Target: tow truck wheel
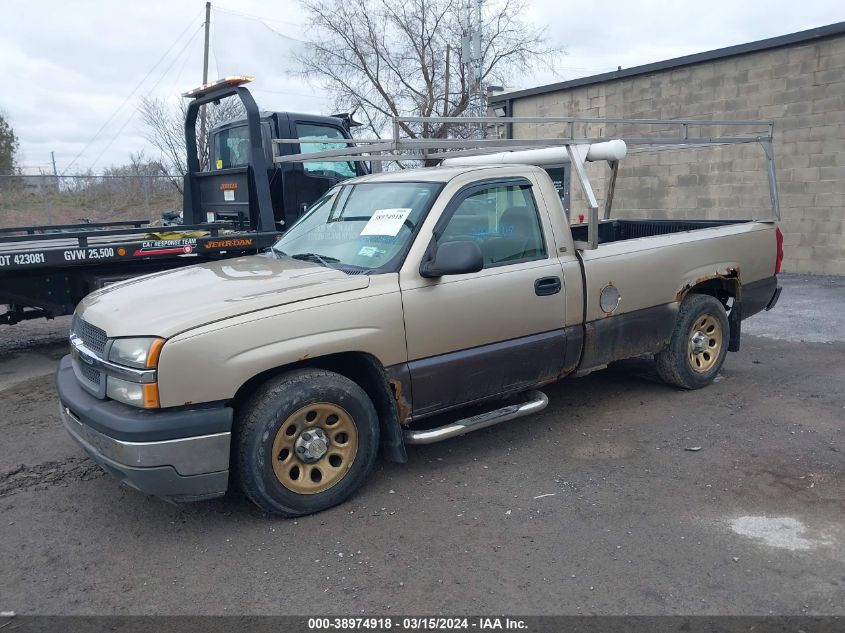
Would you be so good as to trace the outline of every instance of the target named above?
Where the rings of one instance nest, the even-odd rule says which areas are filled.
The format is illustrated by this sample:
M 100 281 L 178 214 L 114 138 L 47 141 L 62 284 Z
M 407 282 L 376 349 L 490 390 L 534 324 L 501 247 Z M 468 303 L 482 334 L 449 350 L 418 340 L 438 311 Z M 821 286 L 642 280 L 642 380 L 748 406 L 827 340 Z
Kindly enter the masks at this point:
M 248 498 L 266 512 L 291 517 L 311 514 L 343 502 L 363 484 L 375 462 L 379 441 L 379 426 L 375 408 L 362 388 L 342 375 L 323 370 L 304 369 L 290 372 L 264 383 L 238 411 L 235 454 L 236 467 L 241 486 Z
M 727 352 L 729 333 L 729 325 L 726 312 L 722 303 L 713 296 L 700 294 L 690 294 L 683 301 L 679 310 L 674 330 L 668 347 L 655 356 L 656 364 L 659 375 L 666 383 L 685 389 L 699 389 L 711 383 L 721 368 Z

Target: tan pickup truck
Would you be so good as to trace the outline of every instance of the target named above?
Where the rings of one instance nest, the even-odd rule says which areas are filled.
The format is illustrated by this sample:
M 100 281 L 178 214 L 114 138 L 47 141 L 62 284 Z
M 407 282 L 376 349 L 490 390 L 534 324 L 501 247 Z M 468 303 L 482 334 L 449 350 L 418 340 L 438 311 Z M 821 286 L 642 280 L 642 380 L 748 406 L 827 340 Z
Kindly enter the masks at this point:
M 773 221 L 601 220 L 571 227 L 548 171 L 536 165 L 477 165 L 457 159 L 439 167 L 374 174 L 345 181 L 329 191 L 266 254 L 193 266 L 129 280 L 91 294 L 77 307 L 70 335 L 72 353 L 61 361 L 57 381 L 64 427 L 97 463 L 133 488 L 173 501 L 203 500 L 226 493 L 232 475 L 252 501 L 269 513 L 291 516 L 312 513 L 342 502 L 364 483 L 380 451 L 387 460 L 406 462 L 406 445 L 441 440 L 543 409 L 548 399 L 537 389 L 555 380 L 582 375 L 620 359 L 653 353 L 660 376 L 673 387 L 696 390 L 712 382 L 729 351 L 739 349 L 740 320 L 775 305 L 779 294 L 776 278 L 782 257 L 780 233 Z

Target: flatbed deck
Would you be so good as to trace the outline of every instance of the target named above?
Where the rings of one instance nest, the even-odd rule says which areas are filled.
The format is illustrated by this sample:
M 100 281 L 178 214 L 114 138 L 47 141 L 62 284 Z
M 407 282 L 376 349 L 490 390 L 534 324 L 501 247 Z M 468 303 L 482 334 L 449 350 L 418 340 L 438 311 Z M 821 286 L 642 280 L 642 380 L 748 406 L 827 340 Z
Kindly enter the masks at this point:
M 89 265 L 95 263 L 163 259 L 182 257 L 213 256 L 234 251 L 253 252 L 271 246 L 279 237 L 279 233 L 238 230 L 230 225 L 221 223 L 169 227 L 153 226 L 125 226 L 135 222 L 80 225 L 64 227 L 24 227 L 0 230 L 0 275 L 11 270 Z
M 79 300 L 90 292 L 109 284 L 139 275 L 186 266 L 204 261 L 253 254 L 270 246 L 281 237 L 278 232 L 257 232 L 227 223 L 218 223 L 171 226 L 153 226 L 141 221 L 128 221 L 44 227 L 17 227 L 0 229 L 0 302 L 9 308 L 0 315 L 0 323 L 13 324 L 23 320 L 44 317 L 48 318 L 71 313 Z

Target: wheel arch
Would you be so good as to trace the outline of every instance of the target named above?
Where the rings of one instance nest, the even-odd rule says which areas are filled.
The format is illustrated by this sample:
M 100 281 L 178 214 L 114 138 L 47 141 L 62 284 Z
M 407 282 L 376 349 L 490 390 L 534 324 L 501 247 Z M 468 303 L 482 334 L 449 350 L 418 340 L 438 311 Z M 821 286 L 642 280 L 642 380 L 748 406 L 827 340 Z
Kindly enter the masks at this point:
M 717 298 L 727 307 L 728 299 L 741 300 L 741 285 L 739 269 L 729 267 L 722 271 L 697 276 L 683 285 L 676 294 L 676 299 L 679 303 L 689 294 L 707 294 Z
M 740 346 L 742 311 L 742 285 L 739 267 L 729 267 L 722 270 L 696 277 L 681 288 L 676 295 L 677 302 L 682 302 L 684 298 L 690 294 L 705 294 L 717 298 L 723 305 L 728 314 L 729 331 L 729 339 L 728 350 L 734 352 L 739 350 Z
M 343 352 L 303 360 L 269 369 L 250 378 L 240 386 L 232 399 L 232 406 L 237 410 L 257 387 L 272 378 L 295 369 L 312 368 L 335 372 L 351 380 L 360 386 L 372 401 L 378 415 L 380 430 L 380 450 L 383 456 L 390 461 L 404 463 L 407 459 L 396 396 L 391 388 L 384 367 L 378 359 L 371 354 L 363 352 Z

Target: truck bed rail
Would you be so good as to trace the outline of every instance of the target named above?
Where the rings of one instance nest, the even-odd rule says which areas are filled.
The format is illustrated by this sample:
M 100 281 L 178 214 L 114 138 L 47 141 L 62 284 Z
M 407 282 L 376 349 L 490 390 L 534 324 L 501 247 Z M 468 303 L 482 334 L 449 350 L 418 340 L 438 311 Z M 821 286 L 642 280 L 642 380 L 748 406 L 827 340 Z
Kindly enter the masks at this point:
M 84 229 L 90 231 L 120 226 L 140 228 L 149 225 L 149 220 L 128 220 L 126 221 L 116 221 L 96 223 L 79 222 L 71 224 L 42 226 L 10 227 L 0 228 L 0 241 L 2 241 L 2 236 L 23 233 L 30 235 L 39 235 L 48 232 L 52 232 L 71 229 L 80 229 L 80 227 L 87 227 Z

